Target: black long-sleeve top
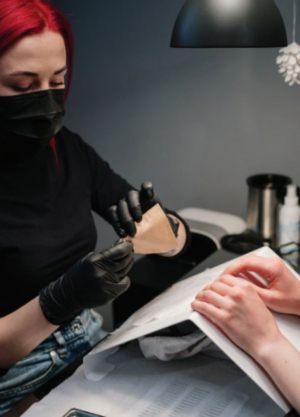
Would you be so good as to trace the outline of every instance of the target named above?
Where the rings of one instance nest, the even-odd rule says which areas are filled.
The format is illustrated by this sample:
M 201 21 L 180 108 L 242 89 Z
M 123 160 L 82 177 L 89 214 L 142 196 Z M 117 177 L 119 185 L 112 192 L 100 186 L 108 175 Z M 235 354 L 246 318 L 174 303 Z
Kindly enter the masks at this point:
M 25 163 L 14 166 L 7 164 L 0 164 L 0 318 L 14 311 L 38 295 L 42 288 L 62 275 L 77 261 L 95 248 L 96 242 L 96 230 L 91 211 L 95 212 L 106 220 L 108 207 L 125 197 L 126 193 L 134 188 L 113 171 L 105 161 L 87 144 L 77 135 L 64 128 L 55 136 L 56 150 L 48 146 L 40 150 Z

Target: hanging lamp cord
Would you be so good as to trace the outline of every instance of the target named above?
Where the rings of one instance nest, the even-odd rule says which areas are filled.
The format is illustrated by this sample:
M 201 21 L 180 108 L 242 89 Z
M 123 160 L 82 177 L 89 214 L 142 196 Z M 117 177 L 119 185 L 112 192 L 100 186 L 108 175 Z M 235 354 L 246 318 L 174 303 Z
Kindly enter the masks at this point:
M 297 41 L 296 40 L 296 19 L 297 9 L 297 5 L 296 0 L 293 0 L 293 42 Z

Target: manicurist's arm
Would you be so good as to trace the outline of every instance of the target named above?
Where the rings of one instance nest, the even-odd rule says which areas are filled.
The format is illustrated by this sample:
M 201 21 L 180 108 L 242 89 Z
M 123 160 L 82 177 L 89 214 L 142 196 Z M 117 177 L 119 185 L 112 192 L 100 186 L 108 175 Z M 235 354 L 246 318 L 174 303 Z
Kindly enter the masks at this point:
M 4 369 L 8 369 L 28 354 L 46 338 L 57 329 L 58 326 L 53 325 L 47 321 L 41 309 L 38 296 L 28 303 L 12 313 L 0 319 L 0 368 Z
M 187 230 L 185 226 L 179 218 L 172 214 L 168 214 L 168 217 L 174 219 L 177 223 L 178 221 L 179 225 L 177 233 L 177 245 L 176 249 L 164 254 L 163 256 L 167 257 L 171 257 L 175 256 L 180 253 L 183 249 L 187 242 Z
M 42 289 L 37 297 L 16 311 L 0 319 L 0 368 L 8 369 L 34 349 L 38 345 L 59 326 L 69 324 L 83 309 L 92 308 L 111 302 L 126 290 L 131 283 L 127 275 L 134 262 L 133 244 L 129 242 L 124 242 L 100 252 L 92 252 L 76 263 L 61 277 Z

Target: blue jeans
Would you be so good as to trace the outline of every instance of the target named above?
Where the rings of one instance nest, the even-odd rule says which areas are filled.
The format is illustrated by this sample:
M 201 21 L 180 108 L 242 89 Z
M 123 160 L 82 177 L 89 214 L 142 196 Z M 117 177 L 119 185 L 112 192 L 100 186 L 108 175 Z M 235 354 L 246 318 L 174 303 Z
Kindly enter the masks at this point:
M 103 338 L 107 333 L 101 329 L 102 323 L 102 319 L 100 315 L 92 310 L 85 310 L 68 325 L 61 327 L 46 339 L 29 354 L 10 369 L 6 375 L 0 378 L 0 417 L 17 403 L 31 393 L 35 391 L 44 384 L 60 372 L 75 360 L 82 356 Z

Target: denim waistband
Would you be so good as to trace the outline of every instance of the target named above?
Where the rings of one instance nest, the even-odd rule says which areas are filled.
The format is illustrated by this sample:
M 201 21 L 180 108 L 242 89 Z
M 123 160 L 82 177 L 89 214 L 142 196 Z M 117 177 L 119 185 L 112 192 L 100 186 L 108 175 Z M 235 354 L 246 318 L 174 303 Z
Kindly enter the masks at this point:
M 88 329 L 91 324 L 93 320 L 99 322 L 99 318 L 102 319 L 97 313 L 92 310 L 84 309 L 81 314 L 77 316 L 67 325 L 62 326 L 52 334 L 46 339 L 42 343 L 38 348 L 42 348 L 44 350 L 48 348 L 52 348 L 53 346 L 58 344 L 60 347 L 64 347 L 69 343 L 80 337 L 88 337 Z
M 72 363 L 87 354 L 93 346 L 99 342 L 106 336 L 107 332 L 101 329 L 102 319 L 100 315 L 92 310 L 84 310 L 80 315 L 76 317 L 67 326 L 62 326 L 55 332 L 46 339 L 23 359 L 9 369 L 5 376 L 0 378 L 0 416 L 10 409 L 16 403 L 41 387 L 56 375 L 60 373 Z

